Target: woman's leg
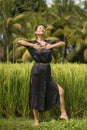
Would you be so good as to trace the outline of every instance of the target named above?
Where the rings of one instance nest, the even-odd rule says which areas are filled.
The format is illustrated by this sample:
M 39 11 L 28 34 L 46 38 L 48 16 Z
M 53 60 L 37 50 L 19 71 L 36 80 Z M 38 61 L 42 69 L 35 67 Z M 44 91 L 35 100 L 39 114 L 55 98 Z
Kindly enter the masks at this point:
M 64 90 L 58 83 L 58 87 L 60 99 L 60 108 L 61 114 L 60 118 L 66 120 L 68 120 L 68 118 L 65 107 L 64 96 Z
M 34 120 L 34 126 L 38 126 L 39 125 L 38 112 L 37 110 L 33 109 L 32 112 L 33 110 Z

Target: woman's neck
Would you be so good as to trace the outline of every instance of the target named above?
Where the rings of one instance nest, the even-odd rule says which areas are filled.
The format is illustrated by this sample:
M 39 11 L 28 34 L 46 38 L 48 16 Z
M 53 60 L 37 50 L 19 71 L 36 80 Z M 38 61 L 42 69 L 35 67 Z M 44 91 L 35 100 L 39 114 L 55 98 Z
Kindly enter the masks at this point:
M 39 41 L 44 41 L 44 37 L 41 35 L 42 36 L 38 36 L 37 39 Z

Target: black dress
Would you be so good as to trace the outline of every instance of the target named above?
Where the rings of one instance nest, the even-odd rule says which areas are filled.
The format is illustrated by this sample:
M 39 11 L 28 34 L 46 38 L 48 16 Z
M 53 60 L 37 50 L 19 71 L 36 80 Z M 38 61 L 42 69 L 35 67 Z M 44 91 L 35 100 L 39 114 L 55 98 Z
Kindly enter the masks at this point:
M 30 108 L 35 109 L 39 111 L 43 111 L 42 112 L 50 109 L 54 106 L 59 104 L 59 94 L 57 85 L 53 78 L 51 76 L 51 69 L 50 64 L 49 64 L 51 60 L 52 50 L 53 49 L 44 50 L 46 49 L 38 50 L 31 47 L 27 47 L 28 50 L 32 56 L 35 62 L 36 62 L 33 67 L 31 71 L 30 80 L 30 91 L 29 100 Z M 37 41 L 28 41 L 34 44 L 36 43 L 41 44 Z M 51 44 L 53 44 L 53 42 L 51 41 L 45 41 Z

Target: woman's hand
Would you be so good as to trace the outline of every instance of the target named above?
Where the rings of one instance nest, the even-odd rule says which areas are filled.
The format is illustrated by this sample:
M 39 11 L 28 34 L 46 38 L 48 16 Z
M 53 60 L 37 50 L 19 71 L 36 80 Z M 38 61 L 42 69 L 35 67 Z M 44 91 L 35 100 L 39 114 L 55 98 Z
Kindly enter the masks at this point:
M 53 47 L 53 45 L 48 43 L 42 47 L 45 49 L 52 49 Z
M 37 43 L 35 43 L 35 45 L 34 43 L 32 47 L 35 49 L 39 50 L 44 48 L 44 47 Z

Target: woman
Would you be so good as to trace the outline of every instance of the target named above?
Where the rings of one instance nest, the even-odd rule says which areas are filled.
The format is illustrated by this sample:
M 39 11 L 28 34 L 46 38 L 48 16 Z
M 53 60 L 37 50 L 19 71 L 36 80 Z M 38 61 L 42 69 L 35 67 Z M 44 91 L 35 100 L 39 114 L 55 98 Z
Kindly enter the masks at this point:
M 64 91 L 62 87 L 58 84 L 57 86 L 57 84 L 51 76 L 51 71 L 50 64 L 52 52 L 52 48 L 56 47 L 60 47 L 65 45 L 65 43 L 61 41 L 59 42 L 54 42 L 49 40 L 45 40 L 44 37 L 46 31 L 45 26 L 41 24 L 42 25 L 38 25 L 35 29 L 35 34 L 37 38 L 37 40 L 31 41 L 22 40 L 18 40 L 18 44 L 19 43 L 24 46 L 27 47 L 28 50 L 32 56 L 36 63 L 34 65 L 31 71 L 30 82 L 30 96 L 29 94 L 30 100 L 30 106 L 32 109 L 34 117 L 34 125 L 37 126 L 39 125 L 38 112 L 41 111 L 45 111 L 50 109 L 54 106 L 59 104 L 60 106 L 61 115 L 60 116 L 61 119 L 68 120 L 68 117 L 65 109 L 64 100 Z

